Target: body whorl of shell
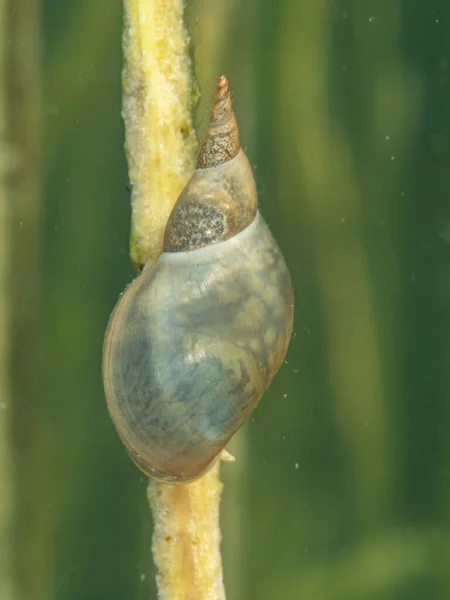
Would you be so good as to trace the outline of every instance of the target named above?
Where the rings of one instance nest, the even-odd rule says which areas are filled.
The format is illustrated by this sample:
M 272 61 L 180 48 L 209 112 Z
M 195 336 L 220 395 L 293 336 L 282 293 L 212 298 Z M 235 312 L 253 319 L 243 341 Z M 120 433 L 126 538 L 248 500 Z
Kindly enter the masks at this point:
M 212 464 L 231 436 L 244 422 L 268 387 L 284 358 L 291 334 L 293 309 L 292 289 L 288 271 L 280 251 L 259 213 L 254 222 L 242 232 L 227 241 L 188 253 L 164 253 L 156 264 L 146 269 L 129 289 L 117 308 L 105 343 L 104 366 L 105 388 L 114 422 L 133 460 L 149 475 L 168 482 L 185 482 L 195 479 Z
M 147 266 L 120 298 L 111 317 L 105 339 L 103 363 L 104 386 L 109 409 L 118 432 L 131 458 L 148 475 L 168 483 L 186 483 L 202 475 L 215 461 L 229 439 L 253 410 L 284 360 L 291 334 L 293 317 L 293 294 L 289 273 L 280 250 L 258 211 L 256 190 L 250 164 L 239 144 L 239 136 L 226 79 L 221 77 L 206 138 L 199 152 L 198 168 L 178 199 L 167 225 L 163 253 L 155 263 Z

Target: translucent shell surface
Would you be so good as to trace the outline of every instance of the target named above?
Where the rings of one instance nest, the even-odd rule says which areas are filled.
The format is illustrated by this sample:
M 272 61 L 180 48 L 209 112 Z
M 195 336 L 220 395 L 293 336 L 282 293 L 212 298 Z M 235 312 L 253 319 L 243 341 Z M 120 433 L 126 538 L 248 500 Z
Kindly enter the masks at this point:
M 103 375 L 107 403 L 116 428 L 131 458 L 146 474 L 167 483 L 186 483 L 199 477 L 212 465 L 231 436 L 244 422 L 269 386 L 284 359 L 291 335 L 293 318 L 293 294 L 289 273 L 280 250 L 258 210 L 256 189 L 250 164 L 239 143 L 239 134 L 226 78 L 222 77 L 219 82 L 208 130 L 198 156 L 197 169 L 176 202 L 165 231 L 163 252 L 157 262 L 147 266 L 120 298 L 109 322 L 104 344 Z
M 260 400 L 283 361 L 290 339 L 293 315 L 293 296 L 289 274 L 282 255 L 266 224 L 258 213 L 250 226 L 227 241 L 187 253 L 164 253 L 156 264 L 147 267 L 122 296 L 110 321 L 104 349 L 104 376 L 106 395 L 114 422 L 128 452 L 139 467 L 149 475 L 167 482 L 187 482 L 198 477 L 209 468 L 234 432 L 241 426 Z

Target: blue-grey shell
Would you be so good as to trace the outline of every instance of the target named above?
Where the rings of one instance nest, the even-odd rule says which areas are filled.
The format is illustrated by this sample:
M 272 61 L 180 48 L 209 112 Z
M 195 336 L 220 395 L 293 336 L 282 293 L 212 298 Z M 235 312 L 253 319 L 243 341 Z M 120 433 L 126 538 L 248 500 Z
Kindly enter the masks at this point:
M 293 293 L 289 274 L 281 252 L 259 212 L 253 222 L 241 232 L 226 241 L 188 252 L 164 252 L 156 263 L 149 265 L 122 295 L 110 320 L 104 346 L 104 381 L 109 410 L 125 446 L 136 464 L 148 475 L 167 482 L 184 483 L 201 476 L 216 459 L 233 433 L 241 426 L 257 404 L 284 360 L 291 334 L 293 317 Z

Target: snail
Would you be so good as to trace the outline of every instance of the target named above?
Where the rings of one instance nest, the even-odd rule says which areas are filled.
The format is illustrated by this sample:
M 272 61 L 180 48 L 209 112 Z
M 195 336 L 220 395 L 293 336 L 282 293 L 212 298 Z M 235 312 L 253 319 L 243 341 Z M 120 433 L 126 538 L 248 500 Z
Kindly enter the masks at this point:
M 219 82 L 205 139 L 198 154 L 197 168 L 175 204 L 166 226 L 163 251 L 158 260 L 147 265 L 121 296 L 111 316 L 105 337 L 103 357 L 103 379 L 108 408 L 124 447 L 138 467 L 149 476 L 167 483 L 187 483 L 203 475 L 215 462 L 230 438 L 245 421 L 269 386 L 285 357 L 293 326 L 293 292 L 289 273 L 281 252 L 258 210 L 256 187 L 248 158 L 240 146 L 238 128 L 232 107 L 228 80 L 222 75 Z

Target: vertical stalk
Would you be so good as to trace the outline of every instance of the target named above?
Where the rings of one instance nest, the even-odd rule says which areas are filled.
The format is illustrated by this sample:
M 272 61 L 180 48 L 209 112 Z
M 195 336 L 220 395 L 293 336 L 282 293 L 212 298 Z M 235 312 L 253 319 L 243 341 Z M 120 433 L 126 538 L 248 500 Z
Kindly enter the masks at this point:
M 123 41 L 125 64 L 123 75 L 123 112 L 126 134 L 126 150 L 132 194 L 131 257 L 138 270 L 149 260 L 156 259 L 161 252 L 165 226 L 171 210 L 178 196 L 194 169 L 197 140 L 193 122 L 193 114 L 198 94 L 190 57 L 189 37 L 184 24 L 184 3 L 180 0 L 125 0 L 125 17 Z M 154 517 L 153 554 L 158 573 L 157 578 L 159 600 L 220 600 L 225 598 L 223 585 L 220 547 L 219 506 L 221 491 L 217 465 L 200 480 L 188 485 L 173 487 L 151 481 L 149 488 L 149 498 Z
M 170 486 L 157 483 L 149 484 L 148 495 L 154 518 L 153 555 L 158 570 L 157 583 L 160 600 L 225 600 L 220 552 L 219 504 L 222 486 L 218 476 L 219 465 L 217 465 L 198 481 L 187 485 Z
M 131 257 L 138 270 L 149 260 L 157 258 L 161 252 L 165 226 L 172 208 L 180 192 L 194 170 L 197 139 L 193 122 L 193 112 L 198 94 L 190 57 L 189 38 L 184 25 L 184 5 L 182 0 L 125 0 L 123 46 L 125 64 L 123 74 L 123 115 L 126 133 L 126 150 L 132 194 Z

